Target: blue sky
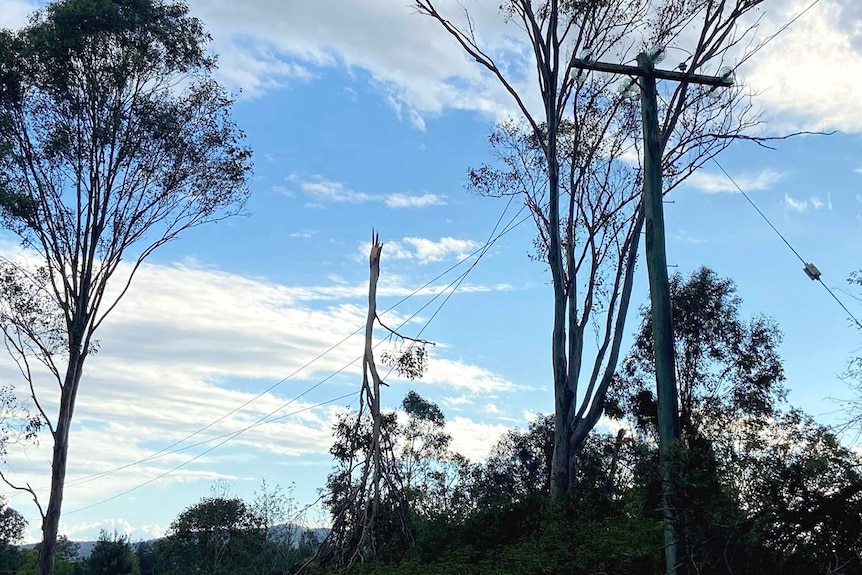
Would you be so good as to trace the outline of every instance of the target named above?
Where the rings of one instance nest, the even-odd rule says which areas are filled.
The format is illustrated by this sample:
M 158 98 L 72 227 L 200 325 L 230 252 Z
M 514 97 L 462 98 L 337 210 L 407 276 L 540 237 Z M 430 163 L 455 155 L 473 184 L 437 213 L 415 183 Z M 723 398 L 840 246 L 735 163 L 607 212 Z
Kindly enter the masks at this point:
M 101 529 L 125 531 L 135 540 L 161 534 L 181 510 L 206 495 L 213 480 L 227 480 L 236 494 L 249 498 L 262 479 L 287 486 L 294 482 L 300 504 L 313 502 L 330 468 L 330 424 L 350 398 L 320 405 L 358 389 L 361 339 L 348 336 L 364 324 L 368 244 L 373 226 L 384 242 L 379 306 L 392 306 L 483 245 L 506 207 L 503 201 L 476 197 L 465 190 L 467 168 L 491 160 L 486 140 L 495 121 L 513 113 L 510 100 L 429 21 L 413 14 L 406 2 L 383 0 L 252 1 L 191 0 L 191 8 L 212 33 L 221 64 L 219 78 L 240 95 L 234 113 L 256 155 L 247 216 L 197 229 L 156 252 L 100 334 L 102 350 L 88 363 L 73 433 L 62 531 L 77 539 L 94 538 Z M 862 85 L 862 10 L 851 0 L 823 0 L 740 72 L 739 79 L 757 92 L 766 131 L 841 130 L 830 137 L 802 137 L 776 143 L 774 152 L 745 142 L 734 145 L 718 159 L 806 260 L 818 265 L 828 286 L 844 289 L 848 274 L 862 267 L 859 251 L 862 228 L 862 115 L 857 98 Z M 437 342 L 426 379 L 411 383 L 392 379 L 383 402 L 394 408 L 410 388 L 442 406 L 458 449 L 477 460 L 506 428 L 525 425 L 534 414 L 552 410 L 549 359 L 551 292 L 545 267 L 528 259 L 534 232 L 529 220 L 498 240 L 435 316 L 443 298 L 436 299 L 403 328 Z M 804 276 L 802 265 L 714 165 L 710 164 L 670 196 L 666 211 L 669 263 L 685 274 L 704 264 L 736 281 L 746 314 L 763 313 L 776 319 L 785 334 L 782 348 L 791 402 L 830 422 L 837 405 L 828 399 L 849 393 L 838 376 L 861 340 L 844 313 L 821 287 Z M 13 477 L 37 487 L 46 486 L 50 447 L 44 440 L 40 446 L 12 450 L 7 467 Z M 271 413 L 286 418 L 254 428 L 205 454 L 218 440 L 140 463 L 87 482 L 90 476 L 145 459 L 219 419 L 181 447 L 243 429 Z M 411 316 L 470 265 L 471 260 L 398 305 L 385 319 L 394 325 Z M 489 3 L 468 2 L 489 42 L 511 35 Z M 764 35 L 805 8 L 810 2 L 785 1 L 766 10 Z M 0 0 L 0 26 L 18 27 L 34 6 L 23 0 Z M 30 519 L 30 539 L 39 537 L 36 509 L 17 494 L 10 503 Z M 640 266 L 633 307 L 646 303 L 646 269 Z M 8 236 L 0 244 L 5 253 L 18 249 Z M 343 343 L 298 373 L 291 375 L 345 338 Z M 513 205 L 502 217 L 509 222 L 521 206 Z M 0 363 L 3 377 L 15 377 L 7 363 Z M 271 387 L 261 398 L 230 413 Z M 627 333 L 637 328 L 633 314 Z

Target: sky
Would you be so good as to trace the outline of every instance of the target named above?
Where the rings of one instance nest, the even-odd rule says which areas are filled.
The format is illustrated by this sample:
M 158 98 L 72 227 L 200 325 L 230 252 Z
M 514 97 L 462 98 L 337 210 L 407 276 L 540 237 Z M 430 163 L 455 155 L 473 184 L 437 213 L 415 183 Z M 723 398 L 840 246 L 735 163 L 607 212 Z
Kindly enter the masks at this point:
M 61 532 L 76 540 L 95 539 L 101 529 L 128 534 L 134 541 L 162 535 L 182 510 L 207 495 L 215 481 L 227 482 L 233 494 L 250 499 L 261 482 L 291 486 L 299 506 L 313 503 L 331 468 L 331 427 L 338 413 L 352 405 L 361 380 L 362 329 L 366 315 L 368 247 L 373 228 L 384 242 L 379 300 L 385 322 L 435 342 L 426 377 L 413 383 L 389 377 L 382 404 L 394 408 L 411 388 L 442 407 L 456 450 L 478 462 L 502 433 L 553 409 L 549 350 L 552 309 L 550 278 L 544 266 L 529 259 L 535 233 L 529 220 L 496 241 L 450 297 L 438 296 L 476 261 L 469 256 L 486 244 L 499 219 L 508 223 L 520 208 L 467 191 L 467 169 L 492 160 L 487 140 L 495 122 L 517 113 L 507 95 L 430 20 L 417 14 L 405 0 L 335 0 L 190 0 L 189 5 L 214 38 L 210 47 L 219 57 L 218 79 L 238 96 L 233 117 L 246 133 L 255 163 L 246 215 L 193 230 L 157 251 L 140 271 L 129 293 L 97 334 L 101 350 L 86 365 L 73 426 Z M 740 70 L 736 79 L 753 92 L 763 115 L 761 135 L 811 130 L 837 133 L 774 142 L 774 151 L 739 141 L 718 159 L 805 260 L 817 264 L 825 282 L 859 317 L 862 306 L 845 294 L 847 276 L 862 266 L 859 249 L 862 232 L 862 6 L 855 0 L 819 0 L 767 1 L 759 34 L 764 38 L 804 11 L 803 15 Z M 761 313 L 774 318 L 784 333 L 782 345 L 790 403 L 831 424 L 841 420 L 835 400 L 851 393 L 839 376 L 861 341 L 846 314 L 821 286 L 806 277 L 799 260 L 713 163 L 671 193 L 665 206 L 668 264 L 685 275 L 703 265 L 736 282 L 746 316 Z M 11 448 L 3 472 L 47 497 L 51 443 L 44 437 L 38 445 Z M 466 1 L 483 41 L 518 49 L 520 38 L 496 11 L 497 3 Z M 37 4 L 23 0 L 0 0 L 0 27 L 19 28 Z M 0 491 L 29 521 L 27 541 L 38 541 L 40 524 L 34 504 L 4 486 Z M 647 302 L 646 267 L 639 265 L 626 341 L 637 328 L 636 309 Z M 0 234 L 0 253 L 19 253 L 14 237 Z M 0 358 L 0 380 L 15 384 L 13 367 Z M 305 520 L 324 524 L 323 512 L 313 507 Z M 522 88 L 533 94 L 525 73 Z

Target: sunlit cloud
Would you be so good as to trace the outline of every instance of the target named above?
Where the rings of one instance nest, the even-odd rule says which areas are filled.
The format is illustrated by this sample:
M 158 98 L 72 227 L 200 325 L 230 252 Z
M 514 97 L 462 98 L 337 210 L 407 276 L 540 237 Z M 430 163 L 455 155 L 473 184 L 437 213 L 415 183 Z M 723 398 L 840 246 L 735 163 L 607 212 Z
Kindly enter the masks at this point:
M 785 178 L 786 174 L 767 167 L 757 173 L 745 172 L 733 176 L 733 182 L 722 173 L 699 170 L 690 175 L 685 181 L 685 185 L 705 193 L 711 194 L 727 192 L 732 193 L 738 193 L 737 184 L 744 192 L 759 191 L 771 189 Z

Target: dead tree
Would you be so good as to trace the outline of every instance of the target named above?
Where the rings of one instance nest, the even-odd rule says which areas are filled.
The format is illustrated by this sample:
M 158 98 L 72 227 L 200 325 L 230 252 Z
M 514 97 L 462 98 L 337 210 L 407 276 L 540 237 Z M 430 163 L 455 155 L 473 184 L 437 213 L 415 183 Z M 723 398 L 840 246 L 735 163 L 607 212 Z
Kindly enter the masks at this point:
M 355 414 L 343 416 L 335 427 L 336 440 L 331 450 L 339 466 L 329 477 L 327 483 L 328 494 L 323 499 L 334 515 L 332 527 L 319 552 L 319 558 L 325 563 L 338 569 L 348 569 L 356 564 L 379 556 L 383 547 L 410 547 L 414 541 L 410 518 L 408 495 L 398 456 L 398 423 L 394 412 L 384 414 L 381 410 L 381 389 L 387 385 L 378 372 L 374 354 L 374 328 L 377 323 L 393 337 L 407 344 L 405 348 L 384 353 L 384 359 L 400 375 L 413 379 L 421 376 L 427 363 L 426 345 L 434 345 L 427 341 L 404 336 L 383 324 L 378 318 L 376 298 L 383 244 L 375 232 L 370 248 L 368 310 L 364 336 L 363 373 L 358 409 Z

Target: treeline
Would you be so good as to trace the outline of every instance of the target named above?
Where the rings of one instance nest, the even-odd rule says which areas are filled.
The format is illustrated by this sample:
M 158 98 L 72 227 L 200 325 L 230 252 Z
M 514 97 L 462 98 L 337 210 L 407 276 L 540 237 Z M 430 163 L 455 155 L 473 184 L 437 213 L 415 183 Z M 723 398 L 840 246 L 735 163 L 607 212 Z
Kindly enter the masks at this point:
M 384 415 L 381 433 L 383 472 L 377 492 L 357 501 L 356 486 L 362 484 L 361 463 L 369 456 L 372 428 L 349 415 L 338 424 L 332 452 L 337 463 L 325 489 L 334 527 L 307 572 L 329 573 L 335 570 L 380 574 L 555 574 L 664 573 L 664 539 L 651 330 L 649 312 L 644 308 L 634 347 L 622 361 L 603 406 L 606 419 L 620 429 L 619 433 L 592 433 L 572 463 L 575 494 L 560 505 L 550 499 L 550 464 L 553 451 L 554 417 L 539 417 L 525 430 L 512 430 L 499 441 L 486 461 L 472 464 L 452 451 L 441 409 L 411 391 L 401 406 L 406 417 Z M 765 574 L 862 574 L 862 458 L 841 444 L 835 433 L 800 410 L 787 406 L 784 371 L 778 349 L 782 335 L 773 321 L 764 317 L 742 318 L 735 284 L 704 268 L 685 278 L 676 275 L 671 282 L 679 395 L 681 438 L 674 447 L 678 468 L 672 478 L 685 546 L 682 556 L 689 573 Z
M 54 572 L 64 575 L 170 575 L 321 574 L 343 572 L 366 574 L 549 574 L 664 573 L 662 503 L 649 315 L 644 309 L 634 346 L 622 362 L 603 407 L 605 416 L 618 433 L 592 433 L 572 465 L 578 488 L 563 504 L 551 503 L 550 470 L 554 436 L 554 416 L 539 416 L 526 428 L 506 432 L 483 462 L 471 462 L 453 451 L 442 409 L 411 390 L 402 401 L 400 411 L 384 413 L 380 427 L 381 475 L 374 482 L 363 476 L 375 432 L 367 415 L 346 412 L 335 425 L 332 452 L 335 465 L 321 491 L 333 524 L 324 540 L 311 531 L 282 526 L 297 515 L 288 491 L 263 486 L 250 503 L 217 491 L 180 513 L 162 540 L 134 545 L 127 538 L 103 534 L 87 560 L 76 559 L 74 544 L 61 539 Z M 834 432 L 786 403 L 783 367 L 778 351 L 781 335 L 775 323 L 763 316 L 741 319 L 734 283 L 702 268 L 687 278 L 671 279 L 680 406 L 681 439 L 675 447 L 679 468 L 673 479 L 686 546 L 683 557 L 690 572 L 705 574 L 862 574 L 862 457 L 842 445 Z M 5 507 L 0 573 L 36 574 L 37 550 L 18 550 L 12 544 L 23 530 L 23 518 Z
M 183 575 L 189 574 L 230 575 L 277 575 L 294 573 L 313 556 L 320 542 L 318 532 L 287 523 L 279 523 L 293 506 L 293 501 L 279 486 L 269 490 L 265 484 L 252 503 L 222 493 L 203 498 L 197 503 L 182 511 L 170 526 L 167 536 L 156 540 L 133 543 L 127 535 L 109 534 L 103 531 L 87 557 L 81 557 L 78 544 L 63 536 L 59 537 L 53 571 L 58 575 Z M 12 543 L 23 534 L 24 522 L 14 510 L 6 506 L 4 517 L 15 517 L 15 530 L 3 530 L 4 541 L 0 544 L 0 574 L 38 575 L 39 545 L 29 549 L 15 547 Z

